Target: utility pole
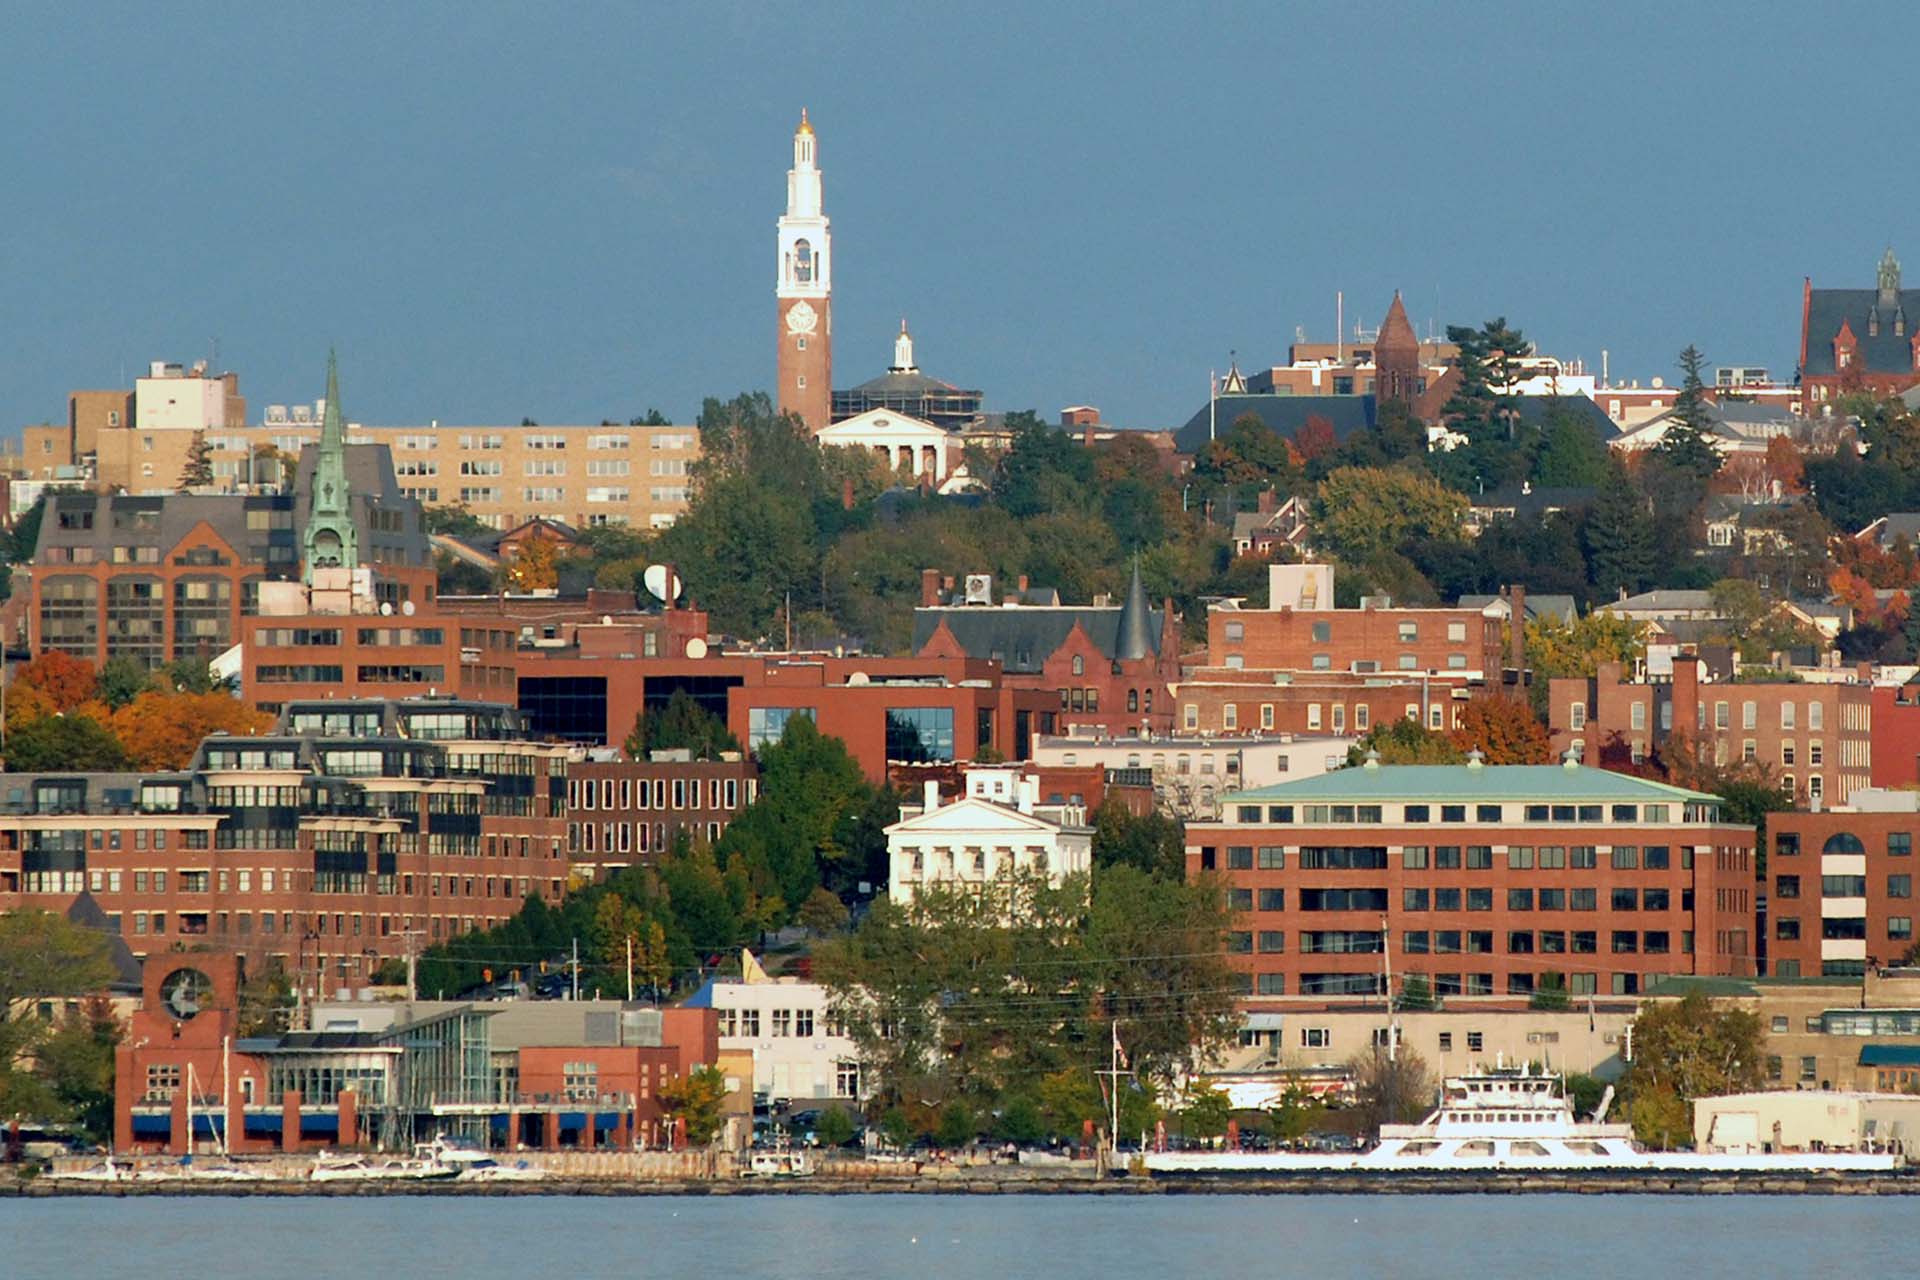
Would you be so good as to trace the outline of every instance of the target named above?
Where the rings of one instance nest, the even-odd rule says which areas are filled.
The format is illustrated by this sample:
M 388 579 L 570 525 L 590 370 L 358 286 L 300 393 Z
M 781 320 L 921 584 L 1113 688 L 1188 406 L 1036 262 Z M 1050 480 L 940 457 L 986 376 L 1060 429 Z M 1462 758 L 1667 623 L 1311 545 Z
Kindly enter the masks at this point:
M 577 937 L 571 940 L 571 966 L 572 972 L 571 991 L 572 999 L 577 1002 L 579 998 L 579 976 L 578 943 Z
M 425 931 L 409 928 L 402 931 L 405 947 L 406 985 L 406 998 L 409 1005 L 417 1000 L 417 956 L 415 948 L 415 938 L 422 936 Z
M 633 937 L 630 932 L 626 938 L 626 968 L 627 1002 L 631 1003 L 634 999 L 633 960 Z
M 1386 998 L 1387 1018 L 1387 1049 L 1389 1062 L 1397 1062 L 1397 1024 L 1394 1015 L 1390 954 L 1390 936 L 1387 917 L 1383 914 L 1381 918 L 1382 932 L 1383 977 Z

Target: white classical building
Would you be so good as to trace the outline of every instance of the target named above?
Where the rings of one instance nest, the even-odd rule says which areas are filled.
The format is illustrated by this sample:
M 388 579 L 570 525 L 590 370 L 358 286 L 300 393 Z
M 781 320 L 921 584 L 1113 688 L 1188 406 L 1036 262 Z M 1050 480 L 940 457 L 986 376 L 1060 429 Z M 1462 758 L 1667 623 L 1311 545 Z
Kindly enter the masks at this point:
M 689 1007 L 712 1007 L 717 1013 L 719 1048 L 724 1052 L 748 1052 L 753 1056 L 753 1093 L 774 1103 L 805 1100 L 858 1099 L 864 1095 L 855 1043 L 839 1030 L 831 1015 L 830 994 L 824 985 L 791 977 L 770 978 L 750 954 L 743 954 L 743 978 L 714 978 L 686 1002 Z
M 822 446 L 865 449 L 886 461 L 892 469 L 909 471 L 915 477 L 931 476 L 936 486 L 946 480 L 954 460 L 955 436 L 933 423 L 888 409 L 873 409 L 829 426 L 816 436 Z
M 1039 872 L 1055 887 L 1069 876 L 1090 871 L 1092 834 L 1083 806 L 1038 804 L 1038 779 L 1012 768 L 975 768 L 965 772 L 965 795 L 942 806 L 936 782 L 926 783 L 923 807 L 886 828 L 890 861 L 889 894 L 894 903 L 910 904 L 924 886 L 936 884 L 990 885 L 1006 875 Z

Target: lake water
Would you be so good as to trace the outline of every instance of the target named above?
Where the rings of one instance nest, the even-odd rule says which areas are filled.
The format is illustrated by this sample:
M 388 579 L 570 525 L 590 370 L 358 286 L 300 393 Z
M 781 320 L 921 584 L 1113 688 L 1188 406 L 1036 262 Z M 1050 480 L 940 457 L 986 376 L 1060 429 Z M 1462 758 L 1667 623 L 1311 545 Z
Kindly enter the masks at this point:
M 0 1275 L 12 1279 L 219 1274 L 253 1280 L 367 1280 L 631 1277 L 721 1278 L 900 1277 L 929 1280 L 1040 1276 L 1061 1280 L 1124 1277 L 1550 1277 L 1740 1277 L 1906 1274 L 1920 1242 L 1920 1204 L 1909 1198 L 1555 1196 L 1473 1197 L 954 1197 L 910 1196 L 685 1198 L 87 1199 L 0 1202 Z

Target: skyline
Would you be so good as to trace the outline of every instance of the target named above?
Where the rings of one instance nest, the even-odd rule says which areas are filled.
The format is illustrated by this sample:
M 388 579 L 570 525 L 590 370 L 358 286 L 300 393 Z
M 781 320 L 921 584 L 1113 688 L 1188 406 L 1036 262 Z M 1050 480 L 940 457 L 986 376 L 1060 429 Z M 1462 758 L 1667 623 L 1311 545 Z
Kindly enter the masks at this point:
M 1208 371 L 1281 362 L 1297 328 L 1328 339 L 1339 289 L 1349 324 L 1376 325 L 1398 287 L 1420 333 L 1503 314 L 1551 354 L 1610 364 L 1616 381 L 1674 378 L 1674 354 L 1695 342 L 1714 364 L 1762 364 L 1788 378 L 1796 355 L 1800 283 L 1865 286 L 1888 244 L 1920 272 L 1920 238 L 1908 235 L 1920 179 L 1880 158 L 1891 138 L 1837 92 L 1920 24 L 1907 9 L 1852 9 L 1844 32 L 1786 5 L 1584 11 L 1482 7 L 1471 31 L 1437 13 L 1227 5 L 1173 15 L 1148 7 L 1084 29 L 1013 9 L 927 16 L 827 5 L 804 25 L 755 14 L 586 12 L 560 30 L 508 9 L 421 5 L 396 13 L 352 5 L 329 15 L 199 11 L 220 18 L 150 27 L 132 6 L 17 17 L 0 96 L 20 123 L 16 195 L 0 287 L 15 309 L 0 367 L 0 433 L 60 416 L 67 390 L 126 384 L 150 360 L 211 361 L 238 371 L 251 412 L 320 395 L 326 348 L 338 346 L 353 416 L 368 423 L 625 420 L 652 407 L 689 422 L 703 396 L 773 388 L 774 239 L 794 123 L 805 106 L 816 124 L 835 243 L 836 383 L 847 387 L 884 371 L 902 314 L 928 374 L 984 391 L 993 410 L 1096 404 L 1118 426 L 1175 428 L 1205 400 Z M 154 92 L 157 73 L 205 66 L 226 77 L 208 94 Z M 1677 131 L 1733 155 L 1673 159 Z

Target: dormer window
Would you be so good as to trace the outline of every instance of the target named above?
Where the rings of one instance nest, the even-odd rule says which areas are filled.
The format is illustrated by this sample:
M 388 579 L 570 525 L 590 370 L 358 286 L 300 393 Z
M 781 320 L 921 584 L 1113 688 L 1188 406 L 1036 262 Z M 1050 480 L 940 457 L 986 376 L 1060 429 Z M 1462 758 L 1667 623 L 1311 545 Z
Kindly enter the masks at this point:
M 1868 332 L 1870 337 L 1878 336 L 1880 328 L 1878 309 L 1870 311 L 1868 319 Z

